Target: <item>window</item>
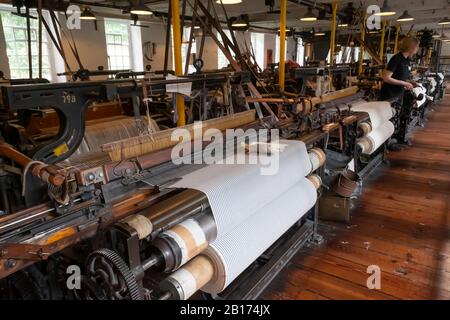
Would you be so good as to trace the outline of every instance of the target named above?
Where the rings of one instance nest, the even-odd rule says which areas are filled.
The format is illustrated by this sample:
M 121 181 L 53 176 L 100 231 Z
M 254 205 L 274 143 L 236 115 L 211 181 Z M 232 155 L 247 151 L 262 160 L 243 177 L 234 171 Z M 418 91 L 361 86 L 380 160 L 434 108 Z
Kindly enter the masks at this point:
M 131 69 L 130 50 L 130 33 L 129 26 L 128 22 L 125 22 L 114 20 L 105 19 L 105 29 L 107 49 L 108 56 L 109 70 L 116 70 Z
M 298 38 L 297 43 L 297 55 L 296 59 L 298 64 L 301 66 L 303 66 L 304 62 L 304 46 L 301 38 Z
M 265 38 L 263 33 L 251 33 L 251 41 L 254 57 L 255 55 L 256 62 L 261 69 L 263 70 L 265 69 L 264 60 L 264 54 L 265 50 L 264 46 L 265 42 Z
M 275 63 L 279 63 L 280 59 L 280 37 L 278 36 L 276 37 L 276 41 L 275 58 Z M 286 58 L 287 48 L 287 44 L 286 42 L 285 49 L 285 60 Z M 287 38 L 286 41 L 287 43 Z
M 184 27 L 181 47 L 182 63 L 182 70 L 183 74 L 184 74 L 187 57 L 187 53 L 189 44 L 190 34 L 191 28 L 189 27 Z M 188 73 L 192 73 L 196 71 L 195 67 L 193 65 L 194 59 L 192 59 L 192 54 L 196 54 L 196 43 L 197 42 L 193 41 L 191 47 L 191 57 L 189 61 Z M 172 64 L 174 71 L 175 69 L 174 54 L 173 55 L 174 50 L 173 45 L 173 32 L 171 32 L 171 44 L 172 60 Z M 195 40 L 195 36 L 194 39 L 192 40 Z
M 14 15 L 9 12 L 4 11 L 0 13 L 5 37 L 8 61 L 9 65 L 11 78 L 29 78 L 28 50 L 27 35 L 27 27 L 26 18 Z M 35 78 L 39 76 L 38 55 L 38 23 L 37 19 L 30 19 L 31 39 L 32 65 L 32 76 Z M 46 32 L 43 29 L 42 36 L 42 77 L 52 80 L 50 70 L 49 49 Z M 38 16 L 36 12 L 31 11 L 30 13 L 34 16 Z
M 228 66 L 229 65 L 229 61 L 228 60 L 219 47 L 218 49 L 218 69 L 224 68 Z M 228 38 L 231 39 L 231 34 L 229 30 L 224 29 L 223 31 Z M 223 42 L 221 37 L 219 33 L 218 36 L 218 37 L 220 41 L 222 44 L 223 46 Z
M 359 47 L 347 47 L 341 46 L 341 48 L 336 59 L 336 63 L 350 63 L 358 60 Z

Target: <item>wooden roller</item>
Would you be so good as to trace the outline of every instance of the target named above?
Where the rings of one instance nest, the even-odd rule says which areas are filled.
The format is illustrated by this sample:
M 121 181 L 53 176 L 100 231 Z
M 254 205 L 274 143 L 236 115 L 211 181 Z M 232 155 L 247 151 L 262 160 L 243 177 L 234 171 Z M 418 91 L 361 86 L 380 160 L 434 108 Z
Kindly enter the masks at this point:
M 322 180 L 320 176 L 316 174 L 312 174 L 307 177 L 307 178 L 314 186 L 317 190 L 321 187 L 322 184 Z
M 356 85 L 351 87 L 347 88 L 333 92 L 323 95 L 319 97 L 315 97 L 311 99 L 311 104 L 314 106 L 321 103 L 324 103 L 343 98 L 350 96 L 357 93 L 359 89 Z
M 311 172 L 312 172 L 323 166 L 326 160 L 326 155 L 322 149 L 318 148 L 313 148 L 309 150 L 308 151 L 308 155 L 310 159 L 312 167 Z
M 1 141 L 0 146 L 0 157 L 3 157 L 15 162 L 24 168 L 24 171 L 28 170 L 36 177 L 47 183 L 57 187 L 61 186 L 64 182 L 66 178 L 65 175 L 60 172 L 61 168 L 53 165 L 48 165 L 44 163 L 40 163 L 32 160 L 32 159 L 18 151 L 10 145 Z
M 162 282 L 160 286 L 163 291 L 170 293 L 170 299 L 183 300 L 189 299 L 192 295 L 206 285 L 214 277 L 214 268 L 210 258 L 203 255 L 199 255 L 174 273 L 169 276 Z
M 186 126 L 162 131 L 152 134 L 148 134 L 137 137 L 125 139 L 102 145 L 102 151 L 108 153 L 112 161 L 119 161 L 128 159 L 171 147 L 179 143 L 179 141 L 172 141 L 172 133 L 178 129 L 187 129 L 192 138 L 194 132 L 194 123 Z M 231 128 L 235 128 L 249 123 L 255 120 L 255 109 L 215 119 L 213 119 L 202 122 L 203 136 L 207 129 L 217 129 L 221 131 Z
M 370 122 L 361 122 L 358 126 L 357 131 L 358 129 L 358 137 L 363 137 L 369 134 L 372 130 L 372 126 Z

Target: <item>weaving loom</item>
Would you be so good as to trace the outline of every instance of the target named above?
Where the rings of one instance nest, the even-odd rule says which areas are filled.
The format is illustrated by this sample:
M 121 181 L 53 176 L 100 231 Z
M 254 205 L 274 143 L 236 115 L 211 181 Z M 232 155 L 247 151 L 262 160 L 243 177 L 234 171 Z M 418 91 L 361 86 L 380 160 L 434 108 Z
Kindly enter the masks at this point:
M 383 145 L 393 132 L 394 126 L 391 120 L 395 114 L 390 103 L 362 100 L 365 96 L 355 86 L 318 97 L 288 98 L 254 96 L 241 98 L 246 110 L 203 121 L 201 130 L 194 124 L 160 130 L 155 120 L 143 115 L 127 116 L 110 114 L 102 119 L 81 123 L 83 116 L 73 114 L 71 119 L 76 135 L 65 136 L 64 131 L 72 132 L 69 124 L 51 140 L 30 150 L 30 157 L 5 144 L 0 147 L 1 156 L 18 165 L 27 197 L 24 210 L 8 210 L 14 212 L 0 219 L 0 244 L 10 251 L 0 260 L 17 259 L 15 266 L 0 268 L 0 277 L 7 277 L 39 259 L 42 251 L 47 257 L 68 248 L 83 246 L 85 240 L 94 241 L 97 246 L 76 262 L 87 265 L 83 277 L 85 291 L 77 294 L 96 299 L 99 291 L 108 298 L 131 299 L 188 299 L 202 294 L 237 299 L 253 299 L 259 296 L 272 279 L 307 240 L 322 241 L 317 233 L 318 215 L 318 200 L 322 193 L 322 180 L 335 172 L 329 169 L 328 153 L 332 150 L 343 158 L 346 166 L 352 160 L 359 179 L 385 157 Z M 203 153 L 217 142 L 212 132 L 225 138 L 227 129 L 253 129 L 251 136 L 236 136 L 222 146 L 224 151 L 233 150 L 232 155 L 223 152 L 223 162 L 239 156 L 248 161 L 243 164 L 202 163 Z M 98 96 L 105 100 L 105 87 L 127 97 L 135 97 L 143 89 L 134 83 L 92 82 L 75 86 L 78 101 L 98 90 Z M 64 92 L 68 86 L 51 84 L 46 87 L 6 88 L 12 110 L 36 107 L 24 97 L 30 95 L 48 96 L 57 101 L 49 92 L 53 90 Z M 172 148 L 182 142 L 177 137 L 177 128 L 190 138 L 182 143 L 194 148 L 183 149 L 181 165 L 173 163 Z M 269 141 L 252 143 L 250 138 L 269 128 Z M 276 163 L 274 174 L 261 174 L 261 170 L 270 168 Z M 63 105 L 57 105 L 61 110 L 74 111 Z M 48 107 L 48 103 L 39 100 L 39 104 Z M 271 140 L 279 135 L 282 140 Z
M 388 102 L 377 101 L 375 102 L 362 102 L 356 103 L 352 106 L 352 110 L 369 113 L 370 122 L 370 126 L 368 126 L 366 121 L 362 126 L 362 130 L 365 134 L 358 140 L 358 144 L 363 154 L 373 154 L 394 132 L 394 125 L 390 120 L 394 117 L 395 111 Z

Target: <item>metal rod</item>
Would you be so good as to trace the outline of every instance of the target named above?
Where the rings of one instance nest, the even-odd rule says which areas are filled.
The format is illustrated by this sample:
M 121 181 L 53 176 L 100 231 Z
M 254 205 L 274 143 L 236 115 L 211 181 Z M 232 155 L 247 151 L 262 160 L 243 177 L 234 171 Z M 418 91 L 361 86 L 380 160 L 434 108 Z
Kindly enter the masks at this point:
M 192 44 L 194 40 L 195 41 L 194 37 L 194 33 L 197 17 L 196 13 L 196 9 L 197 1 L 194 6 L 196 6 L 195 7 L 193 11 L 193 17 L 191 23 L 189 39 L 187 53 L 186 57 L 185 70 L 184 72 L 186 76 L 189 72 L 190 58 L 192 48 Z M 183 2 L 184 6 L 186 5 L 186 2 Z
M 159 260 L 157 256 L 151 256 L 150 258 L 146 260 L 142 263 L 142 267 L 143 271 L 145 271 L 149 269 L 151 267 L 155 265 L 159 262 L 160 258 Z
M 158 300 L 167 300 L 171 298 L 172 294 L 168 291 L 164 293 L 159 297 L 158 296 Z
M 188 189 L 174 196 L 167 200 L 164 200 L 152 206 L 141 211 L 140 213 L 152 221 L 153 227 L 152 237 L 160 233 L 163 229 L 167 229 L 189 217 L 205 210 L 209 207 L 209 203 L 205 194 L 196 190 Z
M 39 78 L 42 78 L 42 0 L 38 0 L 37 6 L 38 16 L 38 64 L 39 70 L 38 72 Z
M 167 19 L 166 34 L 165 50 L 164 63 L 164 76 L 167 76 L 168 72 L 169 52 L 170 45 L 171 39 L 171 25 L 172 15 L 171 11 L 172 3 L 173 2 L 169 1 L 169 6 Z
M 26 17 L 27 35 L 28 55 L 28 62 L 29 74 L 29 78 L 32 79 L 33 78 L 32 67 L 32 58 L 31 39 L 31 35 L 30 16 L 29 8 L 30 7 L 26 6 Z

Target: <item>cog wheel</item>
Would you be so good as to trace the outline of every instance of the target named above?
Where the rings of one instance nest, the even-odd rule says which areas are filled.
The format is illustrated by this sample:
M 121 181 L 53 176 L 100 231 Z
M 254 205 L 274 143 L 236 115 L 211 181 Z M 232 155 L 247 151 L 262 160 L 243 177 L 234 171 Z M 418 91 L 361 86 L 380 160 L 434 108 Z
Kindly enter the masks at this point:
M 86 263 L 86 269 L 90 277 L 104 292 L 107 299 L 118 300 L 142 300 L 138 284 L 134 273 L 133 273 L 125 262 L 116 252 L 109 249 L 104 248 L 93 252 L 88 257 Z
M 80 289 L 76 289 L 72 290 L 72 294 L 71 298 L 75 300 L 105 300 L 107 299 L 104 292 L 101 287 L 100 287 L 89 277 L 82 275 L 80 281 L 81 279 L 81 285 Z

